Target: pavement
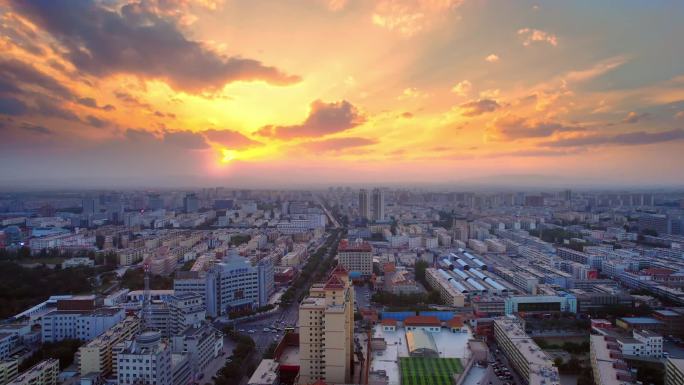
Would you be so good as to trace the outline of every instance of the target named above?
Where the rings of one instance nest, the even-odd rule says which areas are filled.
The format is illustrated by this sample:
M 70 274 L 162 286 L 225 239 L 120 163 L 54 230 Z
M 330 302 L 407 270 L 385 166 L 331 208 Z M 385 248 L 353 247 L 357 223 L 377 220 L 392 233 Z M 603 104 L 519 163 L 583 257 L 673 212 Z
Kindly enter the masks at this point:
M 370 304 L 370 296 L 372 296 L 371 290 L 370 290 L 369 286 L 364 284 L 363 286 L 354 286 L 355 296 L 355 300 L 358 308 L 367 308 L 371 307 Z

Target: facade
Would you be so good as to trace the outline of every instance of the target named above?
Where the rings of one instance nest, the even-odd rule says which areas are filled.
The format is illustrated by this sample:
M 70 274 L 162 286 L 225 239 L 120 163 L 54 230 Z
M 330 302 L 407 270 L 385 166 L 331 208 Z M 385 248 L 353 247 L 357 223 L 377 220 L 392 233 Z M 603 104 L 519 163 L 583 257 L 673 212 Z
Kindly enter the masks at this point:
M 448 276 L 445 276 L 439 272 L 444 271 L 433 268 L 426 268 L 426 279 L 429 285 L 434 289 L 439 291 L 443 303 L 449 306 L 459 307 L 463 307 L 465 303 L 465 296 L 461 291 L 448 280 Z
M 125 318 L 124 309 L 118 308 L 101 308 L 92 311 L 66 310 L 57 310 L 44 315 L 41 320 L 42 342 L 57 342 L 66 339 L 78 339 L 84 341 L 90 341 L 103 333 Z
M 273 269 L 265 265 L 253 266 L 244 258 L 236 254 L 227 256 L 222 262 L 216 264 L 208 271 L 193 271 L 180 273 L 174 281 L 174 290 L 177 295 L 189 293 L 196 293 L 203 297 L 203 304 L 206 308 L 206 315 L 213 317 L 222 316 L 234 311 L 251 310 L 259 306 L 265 306 L 268 302 L 269 287 L 273 287 Z M 261 285 L 266 287 L 262 290 Z
M 299 311 L 300 357 L 300 375 L 299 383 L 311 383 L 320 380 L 330 383 L 351 383 L 351 374 L 353 358 L 354 298 L 354 290 L 347 273 L 339 264 L 324 285 L 313 285 L 308 296 L 300 304 Z
M 80 362 L 80 373 L 83 375 L 90 373 L 100 373 L 104 376 L 107 376 L 113 372 L 113 348 L 118 344 L 131 339 L 140 331 L 141 325 L 141 321 L 136 317 L 127 317 L 104 333 L 85 345 L 79 348 Z
M 58 383 L 59 367 L 59 359 L 50 358 L 39 363 L 22 373 L 9 383 L 7 385 L 55 385 Z
M 360 217 L 369 220 L 372 218 L 371 215 L 370 196 L 369 191 L 365 189 L 361 189 L 359 192 L 359 213 Z
M 577 299 L 574 295 L 564 294 L 566 295 L 524 296 L 513 296 L 505 298 L 505 309 L 506 315 L 510 315 L 518 313 L 542 313 L 565 312 L 577 313 Z
M 351 242 L 346 239 L 344 239 L 339 242 L 337 253 L 338 263 L 345 269 L 350 272 L 359 272 L 362 276 L 369 277 L 372 275 L 372 248 L 368 242 L 360 241 Z
M 194 379 L 205 370 L 210 361 L 214 358 L 220 349 L 216 349 L 217 342 L 222 345 L 223 341 L 223 335 L 209 324 L 205 323 L 200 326 L 189 326 L 183 331 L 175 335 L 171 339 L 173 353 L 187 355 L 189 360 L 190 370 Z
M 665 367 L 666 371 L 664 385 L 684 385 L 684 359 L 668 358 Z
M 377 222 L 385 221 L 385 195 L 383 190 L 379 188 L 375 188 L 372 193 L 372 219 Z
M 615 343 L 610 341 L 610 339 L 601 335 L 590 335 L 590 358 L 594 379 L 596 385 L 625 385 L 634 383 L 627 364 L 622 360 L 622 356 Z
M 0 361 L 0 385 L 4 385 L 14 380 L 18 375 L 18 360 L 14 359 L 9 359 Z
M 171 349 L 169 345 L 161 339 L 161 333 L 154 331 L 146 331 L 139 335 L 133 341 L 127 341 L 125 347 L 117 354 L 117 385 L 173 385 L 172 374 L 172 364 Z
M 197 327 L 206 319 L 206 311 L 202 303 L 202 295 L 195 293 L 182 293 L 173 296 L 169 302 L 169 314 L 170 318 L 169 322 L 170 334 L 175 335 L 181 333 L 189 326 Z
M 528 384 L 533 385 L 549 384 L 556 385 L 560 385 L 560 379 L 558 371 L 551 360 L 547 355 L 524 331 L 521 320 L 515 318 L 505 317 L 495 319 L 494 324 L 494 336 L 499 346 L 508 359 L 509 363 Z

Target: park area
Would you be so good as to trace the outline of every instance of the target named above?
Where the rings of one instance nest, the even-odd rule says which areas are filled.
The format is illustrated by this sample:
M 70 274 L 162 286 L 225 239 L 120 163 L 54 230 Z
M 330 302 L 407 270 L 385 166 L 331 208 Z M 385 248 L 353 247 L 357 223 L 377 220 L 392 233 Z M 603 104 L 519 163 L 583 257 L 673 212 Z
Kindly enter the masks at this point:
M 399 364 L 401 379 L 401 385 L 452 385 L 454 374 L 458 374 L 463 372 L 463 367 L 459 358 L 438 358 L 416 357 L 399 357 Z

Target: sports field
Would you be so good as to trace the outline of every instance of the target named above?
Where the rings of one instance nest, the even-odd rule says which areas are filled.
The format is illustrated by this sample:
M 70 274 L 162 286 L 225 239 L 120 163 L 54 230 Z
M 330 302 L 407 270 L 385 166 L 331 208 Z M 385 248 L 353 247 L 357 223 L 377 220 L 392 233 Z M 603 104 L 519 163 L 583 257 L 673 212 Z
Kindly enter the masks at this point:
M 453 374 L 463 372 L 463 367 L 459 358 L 435 358 L 413 357 L 399 357 L 399 366 L 401 377 L 401 385 L 451 385 L 453 382 Z

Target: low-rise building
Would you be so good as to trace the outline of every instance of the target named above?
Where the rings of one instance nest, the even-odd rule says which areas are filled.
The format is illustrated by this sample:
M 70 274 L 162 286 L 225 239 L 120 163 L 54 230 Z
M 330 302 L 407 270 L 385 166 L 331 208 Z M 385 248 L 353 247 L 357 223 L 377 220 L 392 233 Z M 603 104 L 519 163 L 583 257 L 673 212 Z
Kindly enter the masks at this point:
M 140 331 L 141 323 L 137 317 L 127 317 L 98 337 L 79 348 L 80 364 L 80 373 L 83 375 L 90 373 L 100 373 L 104 376 L 110 375 L 114 369 L 114 365 L 113 348 L 118 344 L 131 339 Z
M 40 362 L 18 376 L 15 379 L 8 383 L 8 385 L 56 385 L 58 380 L 59 370 L 59 359 L 50 358 Z
M 280 383 L 279 368 L 279 363 L 272 359 L 263 359 L 248 381 L 248 385 L 277 385 Z

